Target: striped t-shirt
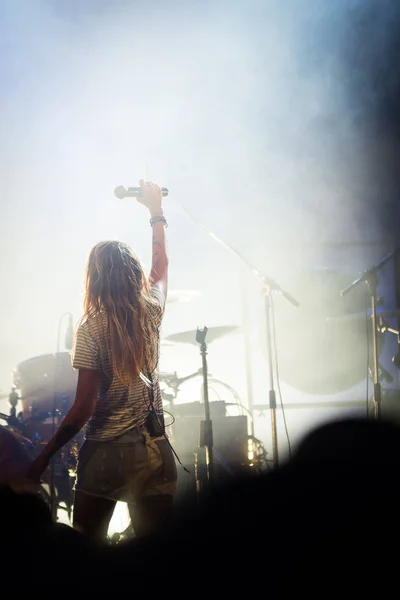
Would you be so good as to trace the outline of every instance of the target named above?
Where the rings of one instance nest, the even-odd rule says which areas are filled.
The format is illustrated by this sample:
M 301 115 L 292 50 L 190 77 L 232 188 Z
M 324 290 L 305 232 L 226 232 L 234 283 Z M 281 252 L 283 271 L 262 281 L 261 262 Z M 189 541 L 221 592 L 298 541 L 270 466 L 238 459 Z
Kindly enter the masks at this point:
M 139 376 L 129 388 L 125 386 L 123 382 L 113 374 L 111 361 L 106 350 L 107 317 L 105 312 L 101 312 L 96 315 L 87 319 L 77 330 L 73 359 L 73 368 L 78 369 L 85 369 L 101 371 L 101 378 L 99 392 L 94 412 L 85 429 L 86 439 L 105 441 L 114 439 L 133 428 L 143 426 L 148 415 L 149 397 L 149 389 Z M 149 310 L 149 317 L 159 336 L 159 329 L 162 320 L 164 304 L 164 297 L 158 289 L 154 287 L 150 290 L 152 297 L 157 300 L 157 305 Z M 162 401 L 160 388 L 157 381 L 154 386 L 154 404 L 157 410 L 162 410 Z M 153 382 L 158 378 L 153 374 Z

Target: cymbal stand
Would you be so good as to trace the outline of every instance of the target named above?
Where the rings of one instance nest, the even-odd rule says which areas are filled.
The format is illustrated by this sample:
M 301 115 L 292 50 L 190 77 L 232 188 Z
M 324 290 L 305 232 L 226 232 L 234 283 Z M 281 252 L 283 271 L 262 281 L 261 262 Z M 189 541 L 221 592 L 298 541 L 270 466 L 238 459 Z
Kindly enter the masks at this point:
M 276 414 L 276 394 L 274 386 L 274 371 L 272 359 L 273 353 L 273 348 L 271 330 L 271 314 L 272 306 L 271 291 L 268 286 L 264 286 L 262 291 L 265 301 L 265 312 L 266 334 L 268 358 L 268 366 L 270 386 L 269 395 L 269 404 L 271 419 L 272 438 L 273 458 L 274 466 L 279 466 L 279 453 L 277 427 Z
M 373 385 L 374 391 L 373 395 L 374 403 L 374 416 L 376 420 L 381 420 L 381 410 L 382 392 L 379 373 L 378 348 L 378 340 L 379 326 L 377 316 L 377 309 L 378 303 L 377 290 L 379 281 L 378 278 L 378 271 L 399 253 L 400 247 L 397 247 L 393 252 L 388 255 L 377 264 L 366 270 L 362 273 L 360 277 L 353 281 L 347 288 L 343 289 L 340 293 L 342 297 L 346 295 L 361 283 L 366 283 L 369 290 L 371 301 L 372 334 L 373 354 Z
M 20 425 L 20 423 L 17 417 L 16 410 L 17 405 L 19 400 L 19 397 L 15 387 L 13 386 L 9 396 L 10 414 L 10 419 L 9 424 L 14 425 Z
M 398 346 L 400 339 L 400 329 L 396 329 L 388 325 L 380 315 L 378 322 L 378 331 L 381 333 L 385 333 L 387 332 L 396 335 L 398 342 Z M 400 355 L 398 351 L 392 358 L 392 362 L 396 368 L 400 368 Z M 380 364 L 380 368 L 381 374 L 383 370 Z M 386 375 L 386 381 L 390 382 Z
M 182 208 L 201 230 L 208 234 L 212 239 L 222 246 L 229 252 L 235 255 L 250 271 L 255 276 L 260 280 L 261 284 L 262 293 L 265 299 L 266 331 L 268 354 L 270 387 L 269 394 L 269 405 L 271 413 L 272 440 L 273 446 L 273 459 L 274 467 L 278 467 L 279 463 L 277 427 L 276 420 L 276 395 L 274 387 L 273 366 L 273 362 L 271 326 L 273 319 L 272 303 L 271 292 L 274 291 L 280 294 L 295 307 L 299 307 L 299 302 L 290 294 L 286 291 L 273 279 L 263 274 L 256 268 L 234 248 L 222 240 L 188 212 L 186 208 L 181 205 Z
M 9 415 L 6 415 L 0 412 L 0 418 L 6 421 L 9 426 L 13 427 L 17 427 L 22 430 L 23 428 L 22 424 L 20 420 L 17 416 L 16 409 L 19 400 L 19 396 L 16 390 L 16 387 L 13 386 L 9 395 L 8 400 L 10 407 Z
M 197 328 L 196 340 L 200 345 L 200 352 L 202 359 L 203 391 L 204 400 L 205 420 L 200 423 L 200 439 L 199 446 L 205 448 L 206 476 L 208 487 L 213 486 L 214 482 L 213 444 L 213 437 L 212 422 L 210 414 L 210 408 L 208 392 L 208 379 L 207 352 L 206 337 L 208 329 L 206 326 L 203 329 Z M 197 483 L 201 485 L 201 481 Z

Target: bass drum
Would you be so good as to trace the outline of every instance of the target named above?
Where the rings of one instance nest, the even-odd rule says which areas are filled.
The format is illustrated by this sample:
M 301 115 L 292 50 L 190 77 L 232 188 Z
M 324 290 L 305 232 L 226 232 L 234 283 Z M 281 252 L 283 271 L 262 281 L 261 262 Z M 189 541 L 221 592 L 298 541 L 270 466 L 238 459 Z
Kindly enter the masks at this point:
M 353 281 L 354 277 L 329 269 L 323 268 L 301 272 L 297 277 L 285 284 L 285 288 L 299 301 L 300 305 L 297 309 L 280 296 L 273 296 L 276 331 L 279 373 L 281 380 L 293 388 L 306 394 L 319 395 L 338 394 L 350 389 L 365 380 L 367 373 L 367 359 L 372 364 L 372 321 L 366 317 L 366 312 L 369 307 L 369 298 L 366 284 L 357 286 L 343 298 L 339 293 Z M 378 350 L 380 356 L 384 343 L 384 334 L 378 334 Z

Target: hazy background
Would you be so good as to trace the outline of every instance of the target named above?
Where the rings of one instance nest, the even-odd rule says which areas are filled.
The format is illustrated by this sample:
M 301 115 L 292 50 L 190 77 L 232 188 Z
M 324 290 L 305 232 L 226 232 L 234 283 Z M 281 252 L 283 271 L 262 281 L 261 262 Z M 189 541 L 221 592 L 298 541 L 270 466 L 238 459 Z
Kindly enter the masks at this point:
M 256 404 L 267 404 L 269 384 L 265 348 L 264 306 L 260 281 L 233 256 L 197 226 L 181 206 L 264 273 L 275 278 L 302 303 L 296 310 L 278 295 L 274 299 L 284 402 L 362 401 L 366 393 L 367 338 L 364 314 L 367 300 L 363 285 L 343 303 L 338 291 L 392 249 L 397 232 L 397 88 L 397 72 L 391 70 L 397 13 L 395 2 L 355 0 L 176 1 L 0 0 L 0 179 L 1 217 L 0 392 L 9 393 L 13 371 L 18 363 L 57 350 L 59 317 L 68 310 L 77 322 L 81 313 L 84 266 L 91 246 L 101 239 L 118 238 L 130 242 L 146 264 L 150 263 L 150 228 L 145 210 L 132 201 L 117 201 L 112 192 L 117 185 L 135 185 L 140 177 L 150 178 L 171 189 L 164 209 L 169 222 L 170 288 L 200 291 L 197 301 L 168 305 L 163 336 L 201 326 L 244 325 L 249 327 L 251 373 L 246 373 L 246 351 L 242 332 L 209 344 L 209 371 L 237 391 L 246 405 L 250 394 Z M 184 376 L 201 368 L 199 348 L 195 345 L 162 348 L 161 369 Z M 287 410 L 288 430 L 293 439 L 333 412 L 318 409 Z M 387 308 L 395 306 L 391 265 L 380 274 L 380 290 Z M 386 335 L 381 360 L 398 381 L 390 359 L 397 350 L 396 336 Z M 183 385 L 180 402 L 200 400 L 201 379 Z M 256 434 L 269 445 L 269 411 L 255 419 Z M 328 329 L 324 317 L 354 312 L 357 316 Z M 232 402 L 227 391 L 214 386 L 221 398 Z M 279 416 L 279 435 L 285 447 L 285 433 Z M 319 389 L 309 391 L 316 375 Z M 63 351 L 64 328 L 59 342 Z M 0 410 L 9 411 L 5 400 Z

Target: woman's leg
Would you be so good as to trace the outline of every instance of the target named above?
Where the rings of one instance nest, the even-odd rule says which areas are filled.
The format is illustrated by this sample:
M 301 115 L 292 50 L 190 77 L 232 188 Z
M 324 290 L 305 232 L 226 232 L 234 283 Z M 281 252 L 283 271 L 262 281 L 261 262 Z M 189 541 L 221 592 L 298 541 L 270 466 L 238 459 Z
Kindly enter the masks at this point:
M 174 516 L 174 497 L 177 481 L 177 471 L 174 456 L 166 439 L 153 440 L 148 437 L 145 444 L 147 458 L 144 469 L 147 473 L 141 492 L 134 505 L 129 505 L 129 510 L 131 521 L 137 537 L 161 533 L 170 525 Z
M 153 495 L 141 497 L 135 505 L 128 505 L 131 521 L 136 537 L 142 537 L 153 534 L 162 533 L 171 523 L 173 517 L 174 505 L 174 497 L 170 494 L 163 494 L 161 495 Z
M 109 499 L 95 496 L 78 491 L 75 494 L 73 512 L 73 527 L 77 530 L 93 538 L 106 540 L 109 524 L 115 508 L 116 502 Z

